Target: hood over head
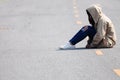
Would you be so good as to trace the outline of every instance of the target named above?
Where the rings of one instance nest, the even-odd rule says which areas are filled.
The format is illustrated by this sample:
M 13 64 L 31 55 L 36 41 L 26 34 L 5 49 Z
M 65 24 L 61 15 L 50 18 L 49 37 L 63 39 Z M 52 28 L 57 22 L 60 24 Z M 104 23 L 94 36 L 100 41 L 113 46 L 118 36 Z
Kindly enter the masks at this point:
M 102 15 L 102 11 L 101 7 L 98 6 L 98 5 L 94 5 L 86 9 L 87 12 L 89 12 L 93 19 L 95 23 L 97 23 L 99 19 Z

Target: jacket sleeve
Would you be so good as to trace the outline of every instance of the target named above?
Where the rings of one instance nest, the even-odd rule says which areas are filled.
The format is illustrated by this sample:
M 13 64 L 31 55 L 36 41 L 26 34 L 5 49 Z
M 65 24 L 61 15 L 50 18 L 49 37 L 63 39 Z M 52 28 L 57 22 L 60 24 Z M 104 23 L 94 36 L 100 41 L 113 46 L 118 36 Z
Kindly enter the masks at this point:
M 101 19 L 101 21 L 100 19 L 96 27 L 97 32 L 94 37 L 92 43 L 90 44 L 92 48 L 93 47 L 97 47 L 103 38 L 105 38 L 106 33 L 106 29 L 107 25 L 106 22 Z

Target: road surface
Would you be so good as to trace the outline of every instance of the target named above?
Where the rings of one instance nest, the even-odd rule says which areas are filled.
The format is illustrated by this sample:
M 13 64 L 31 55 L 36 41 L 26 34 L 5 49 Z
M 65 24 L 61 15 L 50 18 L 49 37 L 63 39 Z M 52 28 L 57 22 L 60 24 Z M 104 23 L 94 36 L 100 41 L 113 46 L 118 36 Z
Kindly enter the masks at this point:
M 0 0 L 0 80 L 120 80 L 120 75 L 119 77 L 120 71 L 120 55 L 119 51 L 120 47 L 120 34 L 119 29 L 120 29 L 119 25 L 120 17 L 120 4 L 119 6 L 120 1 L 118 0 L 89 0 L 88 2 L 85 0 Z M 96 3 L 101 5 L 103 8 L 103 12 L 108 16 L 109 16 L 114 23 L 118 40 L 117 39 L 117 44 L 114 48 L 110 49 L 83 49 L 86 44 L 86 40 L 83 41 L 78 44 L 77 45 L 77 49 L 73 50 L 59 50 L 58 47 L 63 44 L 64 44 L 83 26 L 87 24 L 88 24 L 87 17 L 85 10 L 87 8 L 91 5 Z

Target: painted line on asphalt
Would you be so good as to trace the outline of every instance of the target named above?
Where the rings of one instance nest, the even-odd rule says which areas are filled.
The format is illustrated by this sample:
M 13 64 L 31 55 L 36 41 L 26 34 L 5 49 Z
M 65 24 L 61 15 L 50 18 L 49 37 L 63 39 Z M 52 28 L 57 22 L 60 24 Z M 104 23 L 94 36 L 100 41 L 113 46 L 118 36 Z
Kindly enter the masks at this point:
M 100 50 L 96 50 L 96 53 L 98 56 L 102 56 L 103 54 L 104 53 Z
M 9 30 L 9 28 L 7 27 L 0 27 L 0 31 Z
M 115 69 L 113 70 L 116 75 L 120 77 L 120 69 Z
M 79 19 L 78 21 L 77 19 L 76 24 L 81 25 L 82 23 Z
M 79 10 L 75 9 L 74 10 L 74 14 L 79 14 Z
M 73 5 L 76 6 L 77 5 L 77 1 L 75 0 L 73 0 Z
M 74 9 L 77 9 L 77 6 L 73 6 Z
M 74 11 L 74 16 L 76 20 L 76 22 L 74 22 L 78 25 L 81 25 L 82 23 L 80 20 L 80 16 L 78 7 L 77 6 L 77 0 L 73 0 L 73 11 L 74 9 L 73 13 Z
M 80 17 L 79 14 L 75 14 L 74 16 L 75 18 L 79 18 Z
M 5 31 L 14 30 L 14 28 L 10 26 L 0 26 L 0 31 Z

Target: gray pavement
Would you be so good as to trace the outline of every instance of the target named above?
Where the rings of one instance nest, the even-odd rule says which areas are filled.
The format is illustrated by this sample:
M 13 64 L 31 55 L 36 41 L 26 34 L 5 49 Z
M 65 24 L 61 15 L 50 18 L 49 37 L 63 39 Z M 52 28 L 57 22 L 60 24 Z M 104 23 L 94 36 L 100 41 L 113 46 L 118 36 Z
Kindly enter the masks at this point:
M 76 0 L 79 11 L 80 16 L 79 19 L 83 23 L 80 25 L 78 25 L 74 22 L 77 20 L 74 16 L 73 10 L 73 1 L 76 1 L 74 0 L 0 0 L 0 80 L 120 80 L 120 77 L 116 75 L 113 71 L 115 69 L 120 69 L 120 56 L 119 52 L 120 46 L 120 32 L 119 34 L 120 9 L 119 0 L 90 0 L 87 2 L 84 0 Z M 112 49 L 99 49 L 103 52 L 103 56 L 98 56 L 96 53 L 96 49 L 84 49 L 85 43 L 86 45 L 86 40 L 78 44 L 77 45 L 78 49 L 74 50 L 59 50 L 58 47 L 63 44 L 67 42 L 83 25 L 88 24 L 87 17 L 85 10 L 90 5 L 95 3 L 97 3 L 101 4 L 106 15 L 110 17 L 114 23 L 116 30 L 118 40 L 117 41 L 117 45 Z

